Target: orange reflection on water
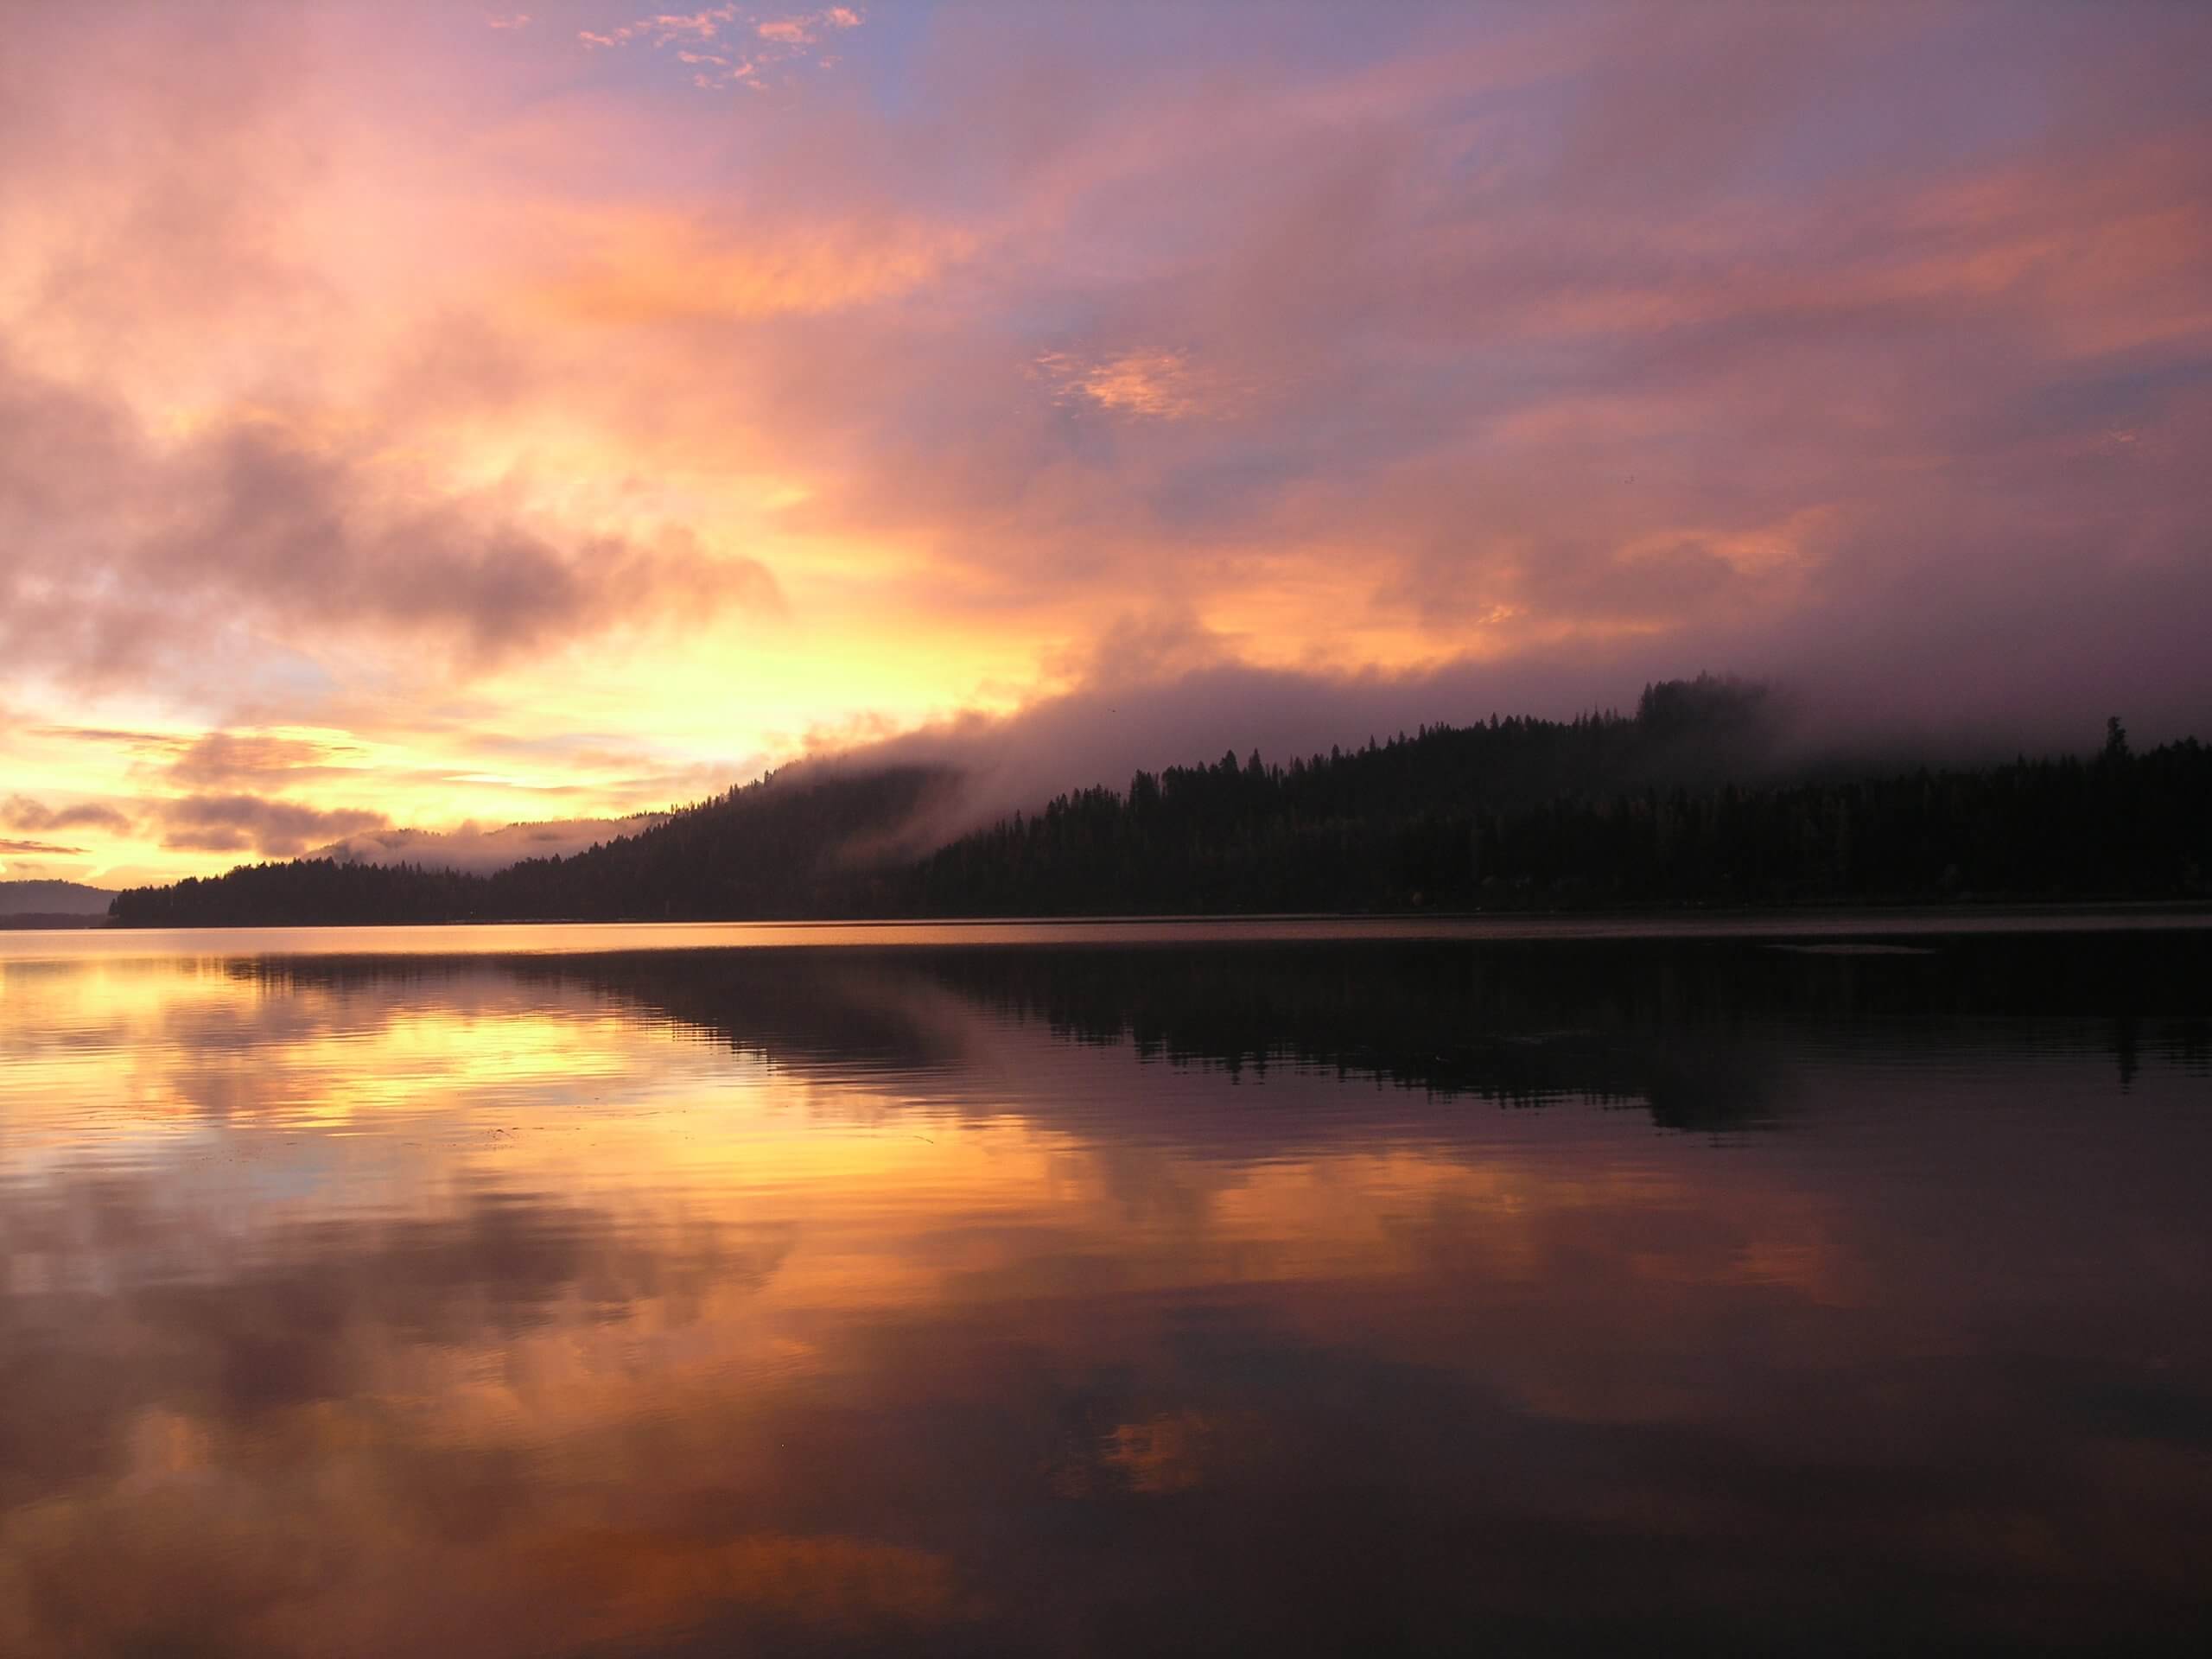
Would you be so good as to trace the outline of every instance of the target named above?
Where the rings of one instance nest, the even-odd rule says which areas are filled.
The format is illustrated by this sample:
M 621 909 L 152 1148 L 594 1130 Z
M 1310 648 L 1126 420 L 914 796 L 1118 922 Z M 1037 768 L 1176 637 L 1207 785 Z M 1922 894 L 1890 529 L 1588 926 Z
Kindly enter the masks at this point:
M 1357 973 L 1241 957 L 1159 1006 L 1154 961 L 826 954 L 766 957 L 10 963 L 0 984 L 4 1375 L 0 1373 L 0 1649 L 33 1654 L 194 1643 L 231 1653 L 716 1651 L 734 1644 L 1100 1649 L 1162 1637 L 1325 1649 L 1379 1618 L 1416 1649 L 1474 1628 L 1701 1630 L 1749 1607 L 1793 1630 L 1839 1560 L 1884 1588 L 1857 1615 L 1971 1633 L 2101 1628 L 2120 1585 L 2139 1622 L 2194 1616 L 2176 1541 L 2212 1542 L 2212 1484 L 2188 1474 L 2190 1411 L 2212 1411 L 2212 1352 L 2169 1316 L 2212 1285 L 2193 1182 L 2209 1147 L 2191 1050 L 2156 1041 L 2120 1117 L 2101 1052 L 1990 1048 L 1986 1023 L 1897 1037 L 1861 1063 L 1837 1032 L 1732 1007 L 1722 1035 L 1621 1014 L 1632 974 L 1495 972 L 1452 958 L 1363 957 Z M 1682 1130 L 1654 1121 L 1660 1096 L 1725 1102 L 1727 1116 Z M 1751 960 L 1754 978 L 1884 970 Z M 1377 1036 L 1414 1007 L 1420 1044 L 1392 1050 Z M 1321 1045 L 1333 1020 L 1363 1046 L 1332 1062 Z M 1559 1572 L 1580 1575 L 1588 1605 L 1561 1607 Z

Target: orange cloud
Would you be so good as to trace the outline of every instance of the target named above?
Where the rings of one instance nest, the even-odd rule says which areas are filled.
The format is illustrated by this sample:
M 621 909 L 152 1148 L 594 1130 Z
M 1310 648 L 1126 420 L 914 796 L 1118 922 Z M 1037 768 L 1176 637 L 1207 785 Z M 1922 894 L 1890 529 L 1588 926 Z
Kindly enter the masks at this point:
M 594 323 L 667 323 L 695 318 L 738 320 L 836 312 L 897 299 L 928 284 L 977 249 L 978 239 L 972 231 L 908 218 L 836 221 L 785 227 L 750 239 L 741 232 L 718 232 L 687 217 L 662 213 L 635 212 L 575 221 L 569 236 L 582 245 L 573 273 L 542 289 L 538 300 L 554 311 Z
M 1108 411 L 1172 420 L 1185 418 L 1200 411 L 1189 359 L 1180 352 L 1133 352 L 1088 362 L 1076 360 L 1065 353 L 1046 352 L 1036 359 L 1037 367 L 1054 386 L 1056 397 L 1061 402 L 1084 401 Z

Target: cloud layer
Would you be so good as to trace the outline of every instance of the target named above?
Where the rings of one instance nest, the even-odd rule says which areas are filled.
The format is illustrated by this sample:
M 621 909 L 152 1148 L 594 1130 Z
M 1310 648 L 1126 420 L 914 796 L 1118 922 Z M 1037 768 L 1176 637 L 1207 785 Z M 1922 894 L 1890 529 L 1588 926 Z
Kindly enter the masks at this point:
M 1130 17 L 1107 9 L 709 10 L 661 16 L 579 3 L 522 14 L 267 7 L 245 2 L 193 17 L 29 14 L 0 79 L 0 711 L 9 787 L 59 810 L 114 810 L 96 850 L 164 869 L 294 840 L 275 817 L 175 804 L 238 798 L 393 825 L 624 816 L 823 742 L 1023 715 L 1075 782 L 1224 743 L 1313 747 L 1369 709 L 1390 724 L 1619 699 L 1647 678 L 1713 668 L 1786 678 L 1834 718 L 2072 742 L 2117 709 L 2145 738 L 2212 726 L 2212 662 L 2195 637 L 2212 607 L 2212 212 L 2211 19 L 2186 8 L 1193 8 Z M 306 731 L 345 754 L 250 773 L 221 745 Z M 68 726 L 153 731 L 163 757 L 28 734 Z M 652 753 L 630 781 L 560 758 L 628 747 Z

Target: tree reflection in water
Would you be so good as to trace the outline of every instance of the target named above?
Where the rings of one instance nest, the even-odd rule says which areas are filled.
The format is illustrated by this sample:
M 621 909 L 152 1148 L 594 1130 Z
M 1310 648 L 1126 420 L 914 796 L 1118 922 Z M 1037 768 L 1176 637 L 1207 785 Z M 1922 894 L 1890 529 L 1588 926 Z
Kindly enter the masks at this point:
M 1741 1649 L 2108 1644 L 2201 1632 L 2212 1548 L 2212 1229 L 2204 938 L 1923 940 L 1916 955 L 1783 950 L 1755 941 L 752 952 L 7 964 L 0 1155 L 0 1648 L 10 1652 L 1080 1651 L 1606 1649 L 1632 1638 Z

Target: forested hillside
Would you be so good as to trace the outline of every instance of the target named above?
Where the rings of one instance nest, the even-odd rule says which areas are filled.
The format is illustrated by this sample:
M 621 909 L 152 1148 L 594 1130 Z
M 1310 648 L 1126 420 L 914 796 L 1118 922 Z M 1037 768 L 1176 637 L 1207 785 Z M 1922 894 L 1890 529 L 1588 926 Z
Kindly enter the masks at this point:
M 1255 758 L 1136 779 L 1128 792 L 1089 790 L 939 849 L 917 872 L 918 909 L 931 913 L 1451 909 L 1529 905 L 1771 904 L 1938 899 L 2183 896 L 2202 892 L 2212 861 L 2212 753 L 2193 740 L 2134 756 L 2115 727 L 2107 751 L 2090 762 L 2070 758 L 1833 782 L 1650 785 L 1493 803 L 1478 760 L 1488 731 L 1436 730 L 1338 758 L 1270 767 Z M 1505 724 L 1494 739 L 1503 746 L 1530 739 Z
M 1135 775 L 1126 790 L 1089 788 L 917 855 L 900 832 L 954 795 L 956 776 L 918 767 L 768 779 L 690 808 L 664 824 L 568 859 L 534 860 L 487 877 L 306 860 L 120 896 L 115 918 L 133 925 L 564 918 L 708 918 L 1175 913 L 2196 896 L 2212 868 L 2212 752 L 2193 740 L 2135 754 L 2114 720 L 2098 754 L 1840 779 L 1767 779 L 1762 697 L 1756 690 L 1704 678 L 1649 688 L 1634 715 L 1597 714 L 1567 721 L 1494 718 L 1271 765 L 1258 754 Z
M 769 778 L 684 808 L 654 827 L 567 857 L 531 859 L 490 874 L 317 858 L 242 867 L 222 876 L 124 893 L 114 903 L 113 918 L 125 925 L 351 924 L 566 918 L 789 918 L 876 913 L 905 902 L 895 835 L 957 785 L 952 773 L 920 768 L 898 768 L 851 775 L 833 772 L 801 781 Z

